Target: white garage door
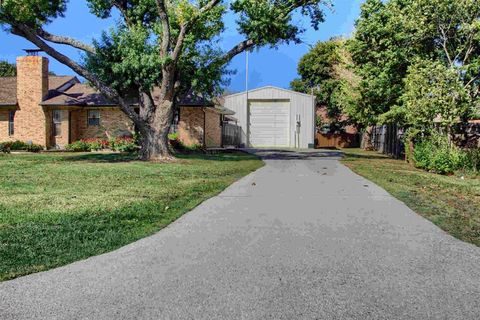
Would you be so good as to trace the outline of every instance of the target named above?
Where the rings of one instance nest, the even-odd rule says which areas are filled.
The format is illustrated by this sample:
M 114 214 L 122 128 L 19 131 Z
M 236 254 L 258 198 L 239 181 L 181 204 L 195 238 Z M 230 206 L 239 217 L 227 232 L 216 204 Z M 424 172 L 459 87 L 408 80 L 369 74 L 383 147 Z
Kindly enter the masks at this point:
M 289 147 L 289 127 L 290 102 L 251 102 L 250 107 L 250 145 L 254 147 Z

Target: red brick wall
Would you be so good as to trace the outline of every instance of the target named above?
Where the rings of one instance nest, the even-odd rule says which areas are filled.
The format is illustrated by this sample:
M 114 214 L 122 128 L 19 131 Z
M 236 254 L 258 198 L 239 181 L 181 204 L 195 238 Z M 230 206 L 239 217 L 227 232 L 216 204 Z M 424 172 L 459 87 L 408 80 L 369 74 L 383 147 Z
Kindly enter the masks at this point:
M 8 126 L 9 114 L 10 110 L 0 110 L 0 142 L 11 140 L 9 136 L 8 135 Z
M 204 129 L 203 131 L 204 121 L 204 115 L 203 108 L 197 107 L 180 107 L 180 118 L 179 122 L 178 127 L 179 140 L 185 145 L 189 146 L 198 145 L 203 145 Z
M 132 122 L 119 108 L 111 107 L 105 107 L 96 109 L 92 108 L 88 108 L 80 110 L 72 111 L 72 141 L 90 138 L 108 138 L 120 136 L 130 135 L 134 132 L 134 127 Z M 88 119 L 88 110 L 96 110 L 100 111 L 100 126 L 89 126 L 87 121 Z
M 48 131 L 52 133 L 50 134 L 51 140 L 51 146 L 63 149 L 66 145 L 70 143 L 70 132 L 69 128 L 70 126 L 70 122 L 69 115 L 71 111 L 69 110 L 60 110 L 61 114 L 61 134 L 57 136 L 53 136 L 53 109 L 48 111 L 48 117 L 47 125 Z
M 206 147 L 221 147 L 221 134 L 222 134 L 221 130 L 220 115 L 212 110 L 210 109 L 206 109 Z
M 15 132 L 14 136 L 8 136 L 8 111 L 2 111 L 0 129 L 0 141 L 11 140 L 31 141 L 44 146 L 49 146 L 49 132 L 47 132 L 46 122 L 47 116 L 42 108 L 39 104 L 48 92 L 48 59 L 37 56 L 17 57 L 17 91 L 18 109 L 15 114 Z
M 220 115 L 209 108 L 195 107 L 180 107 L 180 119 L 178 127 L 179 140 L 185 145 L 189 146 L 198 145 L 204 145 L 204 125 L 205 127 L 205 143 L 206 147 L 221 147 L 221 130 Z

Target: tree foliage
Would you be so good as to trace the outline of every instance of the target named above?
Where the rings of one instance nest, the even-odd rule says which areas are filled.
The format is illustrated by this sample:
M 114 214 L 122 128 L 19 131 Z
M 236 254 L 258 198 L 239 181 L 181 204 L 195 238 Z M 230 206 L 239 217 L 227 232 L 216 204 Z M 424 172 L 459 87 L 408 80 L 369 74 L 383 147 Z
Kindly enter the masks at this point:
M 472 113 L 472 106 L 478 105 L 480 73 L 480 2 L 475 0 L 391 0 L 387 1 L 375 0 L 367 0 L 363 5 L 360 17 L 356 23 L 357 30 L 349 44 L 357 72 L 362 79 L 360 86 L 361 99 L 352 112 L 359 114 L 364 113 L 365 117 L 359 119 L 365 126 L 387 122 L 403 122 L 406 126 L 418 128 L 430 128 L 435 119 L 442 119 L 443 125 L 449 126 L 456 121 L 466 121 Z
M 356 98 L 355 95 L 357 91 L 358 78 L 351 70 L 352 64 L 351 57 L 345 46 L 345 39 L 332 39 L 325 42 L 320 42 L 315 46 L 305 55 L 301 59 L 298 65 L 298 71 L 300 78 L 292 81 L 291 84 L 292 89 L 300 92 L 311 93 L 313 92 L 316 96 L 319 104 L 327 107 L 327 115 L 332 121 L 330 124 L 330 130 L 335 131 L 341 130 L 344 126 L 348 124 L 343 115 L 345 109 L 349 108 Z
M 409 65 L 409 59 L 416 54 L 416 47 L 409 43 L 410 35 L 404 23 L 402 16 L 409 0 L 392 0 L 385 3 L 380 0 L 367 0 L 362 6 L 361 14 L 356 23 L 356 30 L 353 38 L 348 44 L 358 74 L 362 79 L 359 88 L 362 99 L 358 105 L 358 109 L 350 110 L 355 114 L 362 114 L 358 119 L 364 126 L 372 125 L 378 122 L 378 117 L 398 104 L 403 91 L 404 85 L 403 81 Z
M 0 77 L 7 77 L 16 76 L 16 68 L 15 64 L 12 64 L 7 61 L 0 61 Z
M 429 61 L 421 60 L 411 66 L 408 72 L 405 83 L 404 103 L 406 123 L 416 129 L 425 133 L 432 130 L 436 124 L 449 131 L 452 126 L 458 122 L 461 117 L 472 115 L 472 101 L 468 91 L 464 84 L 460 79 L 456 70 L 448 67 L 437 61 Z

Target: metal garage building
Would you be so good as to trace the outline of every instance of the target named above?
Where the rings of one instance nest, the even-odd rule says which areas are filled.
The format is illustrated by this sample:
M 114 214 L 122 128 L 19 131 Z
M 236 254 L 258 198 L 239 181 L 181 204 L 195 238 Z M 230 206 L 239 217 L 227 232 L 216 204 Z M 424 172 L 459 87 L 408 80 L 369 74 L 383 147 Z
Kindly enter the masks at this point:
M 315 98 L 314 96 L 271 86 L 267 86 L 246 92 L 230 95 L 225 97 L 225 107 L 236 112 L 235 116 L 238 120 L 238 124 L 241 128 L 242 134 L 242 145 L 250 147 L 279 147 L 302 148 L 314 148 L 315 122 Z

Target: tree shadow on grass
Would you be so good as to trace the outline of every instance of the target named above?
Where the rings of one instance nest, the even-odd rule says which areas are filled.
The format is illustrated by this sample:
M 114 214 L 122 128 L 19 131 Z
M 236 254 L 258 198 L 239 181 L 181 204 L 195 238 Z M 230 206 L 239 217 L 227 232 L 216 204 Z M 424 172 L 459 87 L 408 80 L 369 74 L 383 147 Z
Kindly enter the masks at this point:
M 81 153 L 83 154 L 65 156 L 65 161 L 79 161 L 99 163 L 115 163 L 130 162 L 138 160 L 138 156 L 136 154 L 122 153 Z
M 174 156 L 179 160 L 178 163 L 190 160 L 200 160 L 223 161 L 238 161 L 253 160 L 257 157 L 237 150 L 218 150 L 214 152 L 204 152 L 200 151 L 196 152 L 180 153 L 174 153 Z M 121 163 L 138 161 L 138 155 L 134 153 L 81 153 L 83 154 L 67 155 L 64 158 L 65 161 L 80 161 L 96 163 Z
M 384 159 L 382 160 L 391 159 L 388 156 L 380 154 L 377 153 L 372 151 L 372 153 L 371 154 L 363 153 L 362 154 L 356 153 L 351 153 L 346 150 L 343 151 L 343 152 L 347 158 L 364 159 L 368 159 L 373 160 L 378 159 Z
M 194 159 L 195 160 L 201 160 L 224 161 L 239 161 L 254 160 L 259 158 L 254 155 L 238 150 L 216 150 L 212 151 L 208 150 L 206 152 L 198 151 L 199 152 L 177 153 L 174 155 L 181 160 L 186 160 L 186 161 Z

